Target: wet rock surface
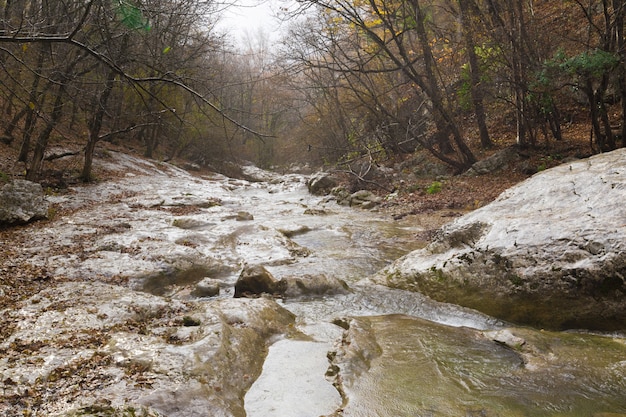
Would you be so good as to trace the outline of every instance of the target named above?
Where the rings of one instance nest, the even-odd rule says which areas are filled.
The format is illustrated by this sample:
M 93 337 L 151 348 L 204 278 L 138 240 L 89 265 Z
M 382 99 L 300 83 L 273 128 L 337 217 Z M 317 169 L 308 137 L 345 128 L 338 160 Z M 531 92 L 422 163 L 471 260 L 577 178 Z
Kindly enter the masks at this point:
M 195 290 L 193 291 L 192 295 L 198 297 L 211 297 L 219 295 L 220 289 L 220 281 L 216 279 L 210 278 L 205 278 L 196 284 Z
M 272 335 L 287 334 L 294 321 L 293 315 L 268 299 L 246 300 L 222 300 L 216 303 L 188 303 L 159 297 L 108 284 L 68 282 L 53 286 L 24 301 L 20 310 L 5 312 L 15 325 L 10 335 L 0 343 L 0 372 L 2 376 L 5 402 L 0 407 L 0 413 L 13 416 L 20 409 L 30 410 L 38 415 L 70 415 L 105 405 L 113 412 L 135 409 L 171 416 L 206 416 L 206 409 L 215 409 L 215 415 L 242 415 L 242 396 L 260 371 L 268 340 Z
M 235 297 L 256 296 L 263 294 L 269 294 L 269 295 L 282 293 L 282 286 L 280 283 L 267 269 L 260 265 L 245 266 L 235 284 Z
M 197 415 L 242 416 L 255 400 L 244 401 L 245 393 L 260 375 L 268 350 L 279 340 L 296 363 L 299 355 L 315 355 L 310 366 L 323 367 L 315 379 L 321 390 L 308 400 L 315 403 L 335 388 L 323 378 L 329 341 L 313 342 L 310 335 L 299 335 L 293 346 L 288 341 L 297 332 L 294 315 L 284 308 L 295 306 L 268 295 L 234 299 L 235 284 L 245 265 L 261 265 L 279 281 L 293 276 L 290 298 L 319 297 L 344 291 L 348 277 L 370 273 L 384 264 L 387 255 L 375 246 L 391 247 L 401 240 L 390 225 L 381 233 L 366 224 L 346 227 L 345 217 L 353 212 L 334 209 L 335 205 L 308 194 L 303 176 L 280 176 L 246 166 L 247 175 L 258 183 L 211 174 L 193 176 L 171 165 L 152 162 L 115 152 L 97 163 L 114 172 L 115 181 L 72 187 L 48 197 L 59 213 L 53 220 L 2 232 L 3 262 L 0 266 L 0 415 L 101 415 L 190 416 Z M 282 369 L 283 378 L 294 381 L 289 369 Z M 280 350 L 272 352 L 272 358 L 282 358 Z M 338 277 L 326 279 L 322 271 Z M 371 221 L 382 226 L 380 218 Z
M 431 244 L 402 258 L 378 275 L 377 281 L 397 287 L 419 291 L 438 300 L 468 306 L 508 321 L 555 329 L 571 328 L 612 329 L 626 330 L 626 205 L 626 150 L 622 149 L 583 160 L 567 163 L 538 174 L 505 192 L 494 202 L 460 218 L 441 229 Z
M 342 280 L 332 277 L 327 276 L 323 274 L 315 275 L 304 274 L 299 276 L 289 276 L 281 279 L 282 295 L 287 298 L 313 298 L 331 295 L 347 294 L 350 290 L 348 285 Z
M 118 172 L 114 181 L 75 187 L 48 197 L 60 212 L 54 219 L 0 232 L 4 250 L 0 267 L 0 415 L 78 416 L 82 415 L 318 417 L 322 415 L 353 415 L 391 417 L 406 415 L 586 415 L 593 405 L 597 413 L 624 413 L 624 338 L 616 334 L 554 333 L 519 328 L 468 308 L 437 302 L 421 294 L 382 286 L 367 278 L 396 258 L 427 244 L 422 234 L 453 218 L 408 216 L 397 222 L 383 214 L 346 207 L 308 192 L 304 176 L 278 175 L 248 166 L 242 170 L 251 181 L 195 171 L 194 176 L 173 166 L 113 153 L 98 163 Z M 278 294 L 258 293 L 251 297 L 234 298 L 236 282 L 248 266 L 261 266 L 281 290 Z M 481 225 L 456 235 L 455 241 L 470 241 L 485 232 Z M 532 402 L 540 389 L 552 396 L 554 400 Z M 506 404 L 495 400 L 504 388 Z M 552 379 L 568 389 L 557 390 Z M 474 402 L 458 405 L 457 398 Z

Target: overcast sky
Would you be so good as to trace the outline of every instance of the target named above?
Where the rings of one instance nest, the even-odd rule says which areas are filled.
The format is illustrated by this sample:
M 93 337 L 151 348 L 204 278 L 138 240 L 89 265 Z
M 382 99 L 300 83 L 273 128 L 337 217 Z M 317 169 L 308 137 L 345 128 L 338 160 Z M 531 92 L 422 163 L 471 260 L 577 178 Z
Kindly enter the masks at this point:
M 281 26 L 280 21 L 274 17 L 280 11 L 280 7 L 284 7 L 287 2 L 283 0 L 236 0 L 234 5 L 229 7 L 225 12 L 219 27 L 227 31 L 233 36 L 234 40 L 238 42 L 245 38 L 247 32 L 253 36 L 261 29 L 271 37 L 276 36 Z

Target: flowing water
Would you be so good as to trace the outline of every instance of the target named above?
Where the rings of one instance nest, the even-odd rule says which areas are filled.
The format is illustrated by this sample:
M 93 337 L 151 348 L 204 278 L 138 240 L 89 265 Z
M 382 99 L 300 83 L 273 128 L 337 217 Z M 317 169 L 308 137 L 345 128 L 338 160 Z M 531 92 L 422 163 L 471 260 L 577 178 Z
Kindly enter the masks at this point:
M 507 339 L 496 336 L 510 325 L 467 308 L 434 302 L 420 294 L 386 288 L 369 282 L 366 278 L 403 254 L 425 245 L 419 235 L 451 218 L 414 216 L 397 221 L 378 213 L 338 206 L 334 201 L 309 195 L 301 175 L 278 176 L 266 174 L 258 183 L 216 176 L 197 178 L 178 170 L 149 167 L 111 188 L 104 184 L 71 198 L 57 197 L 59 203 L 86 201 L 106 195 L 113 202 L 99 208 L 97 221 L 93 211 L 78 212 L 64 223 L 38 235 L 42 242 L 54 237 L 57 247 L 89 235 L 84 251 L 98 256 L 47 257 L 45 261 L 63 275 L 92 274 L 110 278 L 129 270 L 136 272 L 132 285 L 139 290 L 181 299 L 194 299 L 193 286 L 205 276 L 219 281 L 220 298 L 232 298 L 237 277 L 243 265 L 262 264 L 278 279 L 322 275 L 343 280 L 351 290 L 338 294 L 279 299 L 280 305 L 296 315 L 297 336 L 276 340 L 270 347 L 261 373 L 243 400 L 248 417 L 301 417 L 326 415 L 399 417 L 405 416 L 626 416 L 626 342 L 619 335 L 593 335 L 582 333 L 551 333 L 530 329 L 510 328 Z M 48 256 L 33 243 L 33 259 Z M 215 298 L 204 298 L 201 302 L 211 303 Z

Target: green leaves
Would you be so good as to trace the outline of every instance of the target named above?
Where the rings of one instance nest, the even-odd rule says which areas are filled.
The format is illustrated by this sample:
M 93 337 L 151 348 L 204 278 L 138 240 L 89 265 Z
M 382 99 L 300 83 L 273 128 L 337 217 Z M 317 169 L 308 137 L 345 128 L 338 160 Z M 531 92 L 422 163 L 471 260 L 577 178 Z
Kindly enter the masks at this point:
M 599 78 L 615 69 L 619 63 L 619 57 L 612 53 L 599 49 L 585 51 L 572 57 L 567 57 L 563 50 L 558 51 L 553 58 L 545 63 L 545 66 L 550 69 L 557 69 L 571 76 L 576 76 L 586 78 Z
M 442 183 L 438 181 L 433 181 L 430 186 L 426 189 L 426 193 L 429 194 L 434 194 L 439 193 L 442 189 L 443 184 Z
M 612 53 L 597 49 L 596 50 L 584 52 L 567 60 L 562 64 L 562 68 L 571 73 L 575 73 L 579 75 L 588 76 L 595 78 L 599 78 L 606 73 L 611 71 L 616 67 L 619 62 L 619 58 Z
M 122 23 L 129 28 L 135 30 L 150 30 L 150 26 L 148 20 L 143 15 L 141 9 L 130 2 L 125 0 L 119 0 L 117 10 L 118 15 Z

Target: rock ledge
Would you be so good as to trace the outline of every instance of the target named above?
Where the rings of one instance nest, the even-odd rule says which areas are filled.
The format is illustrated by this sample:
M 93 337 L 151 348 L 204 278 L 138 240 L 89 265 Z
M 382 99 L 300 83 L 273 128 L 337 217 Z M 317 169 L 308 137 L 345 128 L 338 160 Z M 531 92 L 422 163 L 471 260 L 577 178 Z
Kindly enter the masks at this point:
M 626 148 L 562 165 L 536 175 L 505 192 L 494 202 L 459 219 L 441 229 L 431 244 L 400 259 L 377 275 L 376 280 L 390 286 L 418 291 L 438 300 L 470 307 L 508 321 L 553 329 L 582 328 L 605 330 L 626 329 L 626 190 Z

